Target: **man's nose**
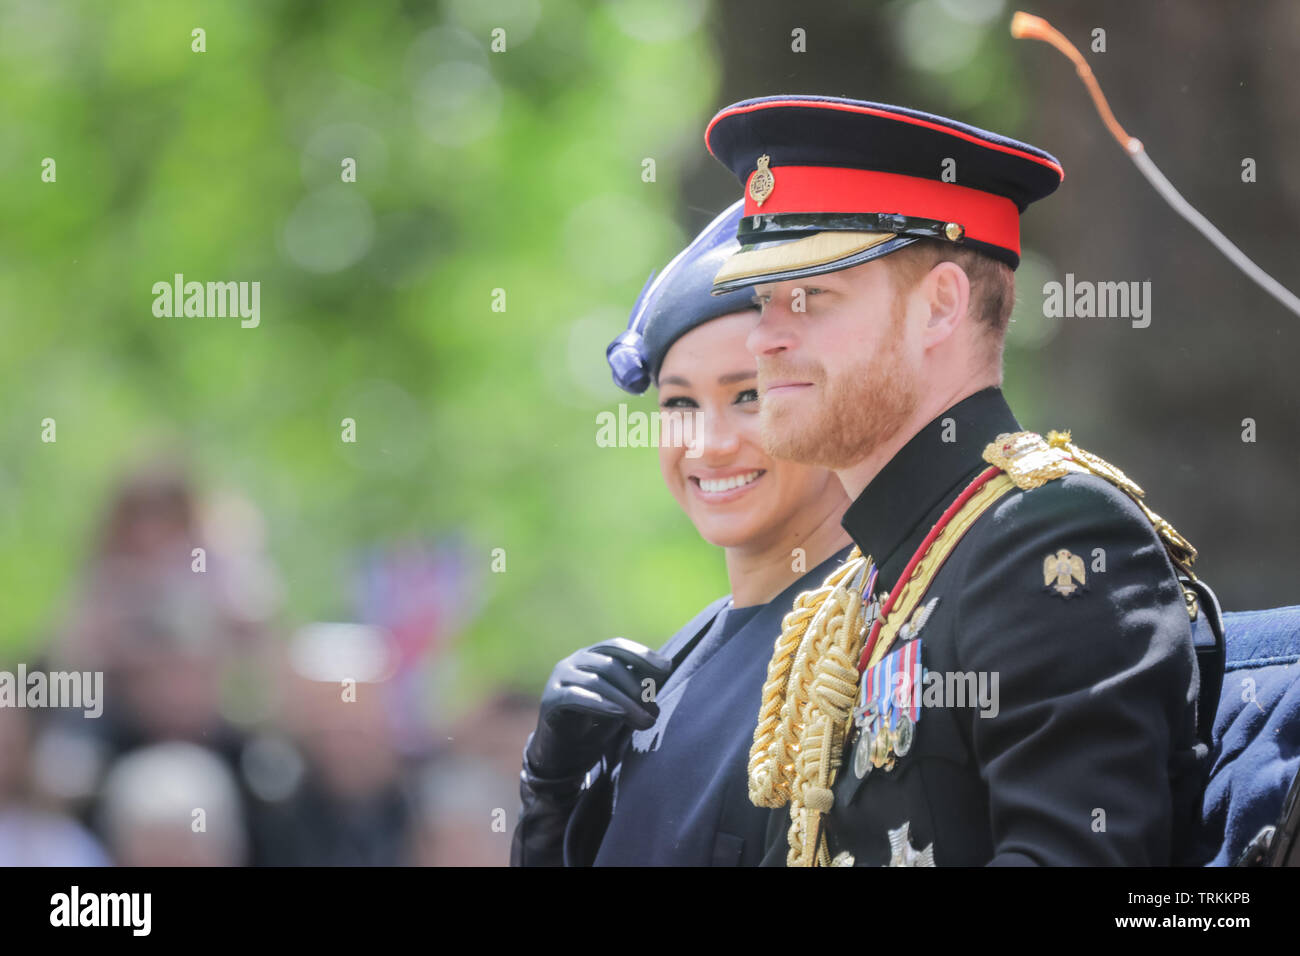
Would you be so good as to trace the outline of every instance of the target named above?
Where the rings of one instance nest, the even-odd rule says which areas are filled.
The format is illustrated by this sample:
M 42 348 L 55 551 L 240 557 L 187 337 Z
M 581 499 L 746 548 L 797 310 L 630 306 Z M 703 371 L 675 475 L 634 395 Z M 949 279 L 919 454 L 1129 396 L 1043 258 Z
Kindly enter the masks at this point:
M 759 320 L 751 330 L 746 341 L 746 348 L 756 358 L 774 354 L 792 347 L 794 343 L 794 333 L 791 313 L 788 301 L 781 301 L 775 294 L 765 307 Z

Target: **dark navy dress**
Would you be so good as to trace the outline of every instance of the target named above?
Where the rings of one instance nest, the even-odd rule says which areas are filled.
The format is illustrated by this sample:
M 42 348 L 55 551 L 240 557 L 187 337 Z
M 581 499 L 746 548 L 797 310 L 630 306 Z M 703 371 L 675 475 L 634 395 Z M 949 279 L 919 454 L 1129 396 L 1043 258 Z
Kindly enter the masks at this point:
M 765 830 L 774 811 L 755 807 L 748 799 L 747 763 L 767 668 L 783 620 L 800 592 L 818 587 L 849 553 L 847 547 L 806 574 L 770 603 L 737 609 L 725 603 L 708 622 L 697 618 L 663 648 L 670 657 L 707 626 L 707 630 L 657 694 L 660 716 L 653 728 L 633 733 L 618 763 L 608 775 L 605 799 L 613 805 L 594 860 L 595 865 L 729 866 L 756 865 L 763 859 Z M 570 826 L 600 825 L 592 813 L 575 813 Z

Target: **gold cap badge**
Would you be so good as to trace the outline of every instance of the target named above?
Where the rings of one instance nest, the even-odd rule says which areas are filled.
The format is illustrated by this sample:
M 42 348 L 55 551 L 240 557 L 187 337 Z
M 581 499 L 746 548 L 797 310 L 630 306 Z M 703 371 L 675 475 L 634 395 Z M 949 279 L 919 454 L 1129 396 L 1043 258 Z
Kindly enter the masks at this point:
M 765 154 L 758 158 L 756 170 L 749 182 L 748 192 L 750 196 L 760 207 L 770 195 L 774 189 L 775 183 L 774 175 L 769 168 L 770 156 Z

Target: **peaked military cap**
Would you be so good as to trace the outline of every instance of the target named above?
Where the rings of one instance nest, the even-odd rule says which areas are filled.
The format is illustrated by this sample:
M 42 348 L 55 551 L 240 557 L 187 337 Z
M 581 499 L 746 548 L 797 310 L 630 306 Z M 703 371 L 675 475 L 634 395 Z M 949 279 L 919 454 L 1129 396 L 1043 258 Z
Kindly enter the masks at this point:
M 633 307 L 627 329 L 608 346 L 606 354 L 616 385 L 633 394 L 643 393 L 656 378 L 668 350 L 677 339 L 697 326 L 724 315 L 753 308 L 753 292 L 748 283 L 738 283 L 725 294 L 711 295 L 714 275 L 726 260 L 740 249 L 736 234 L 744 203 L 738 201 L 720 214 L 656 276 L 652 273 Z
M 735 174 L 745 188 L 744 215 L 736 234 L 741 248 L 717 273 L 712 291 L 718 294 L 743 286 L 812 276 L 855 266 L 926 238 L 968 246 L 1016 268 L 1020 257 L 1019 216 L 1029 204 L 1052 193 L 1065 176 L 1059 162 L 1041 149 L 950 119 L 907 108 L 834 97 L 785 95 L 746 100 L 726 107 L 711 120 L 704 137 L 709 151 Z

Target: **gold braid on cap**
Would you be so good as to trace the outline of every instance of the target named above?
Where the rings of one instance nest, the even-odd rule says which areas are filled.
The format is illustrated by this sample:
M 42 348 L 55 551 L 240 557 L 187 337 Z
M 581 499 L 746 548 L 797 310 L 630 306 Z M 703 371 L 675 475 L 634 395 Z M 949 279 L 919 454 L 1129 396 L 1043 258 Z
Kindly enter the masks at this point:
M 801 593 L 786 616 L 770 662 L 749 760 L 749 795 L 755 806 L 777 808 L 790 804 L 788 866 L 829 865 L 830 860 L 819 822 L 832 805 L 831 787 L 840 759 L 851 710 L 856 698 L 859 676 L 856 664 L 865 640 L 862 625 L 862 590 L 868 579 L 872 561 L 855 546 L 846 560 L 820 588 Z

